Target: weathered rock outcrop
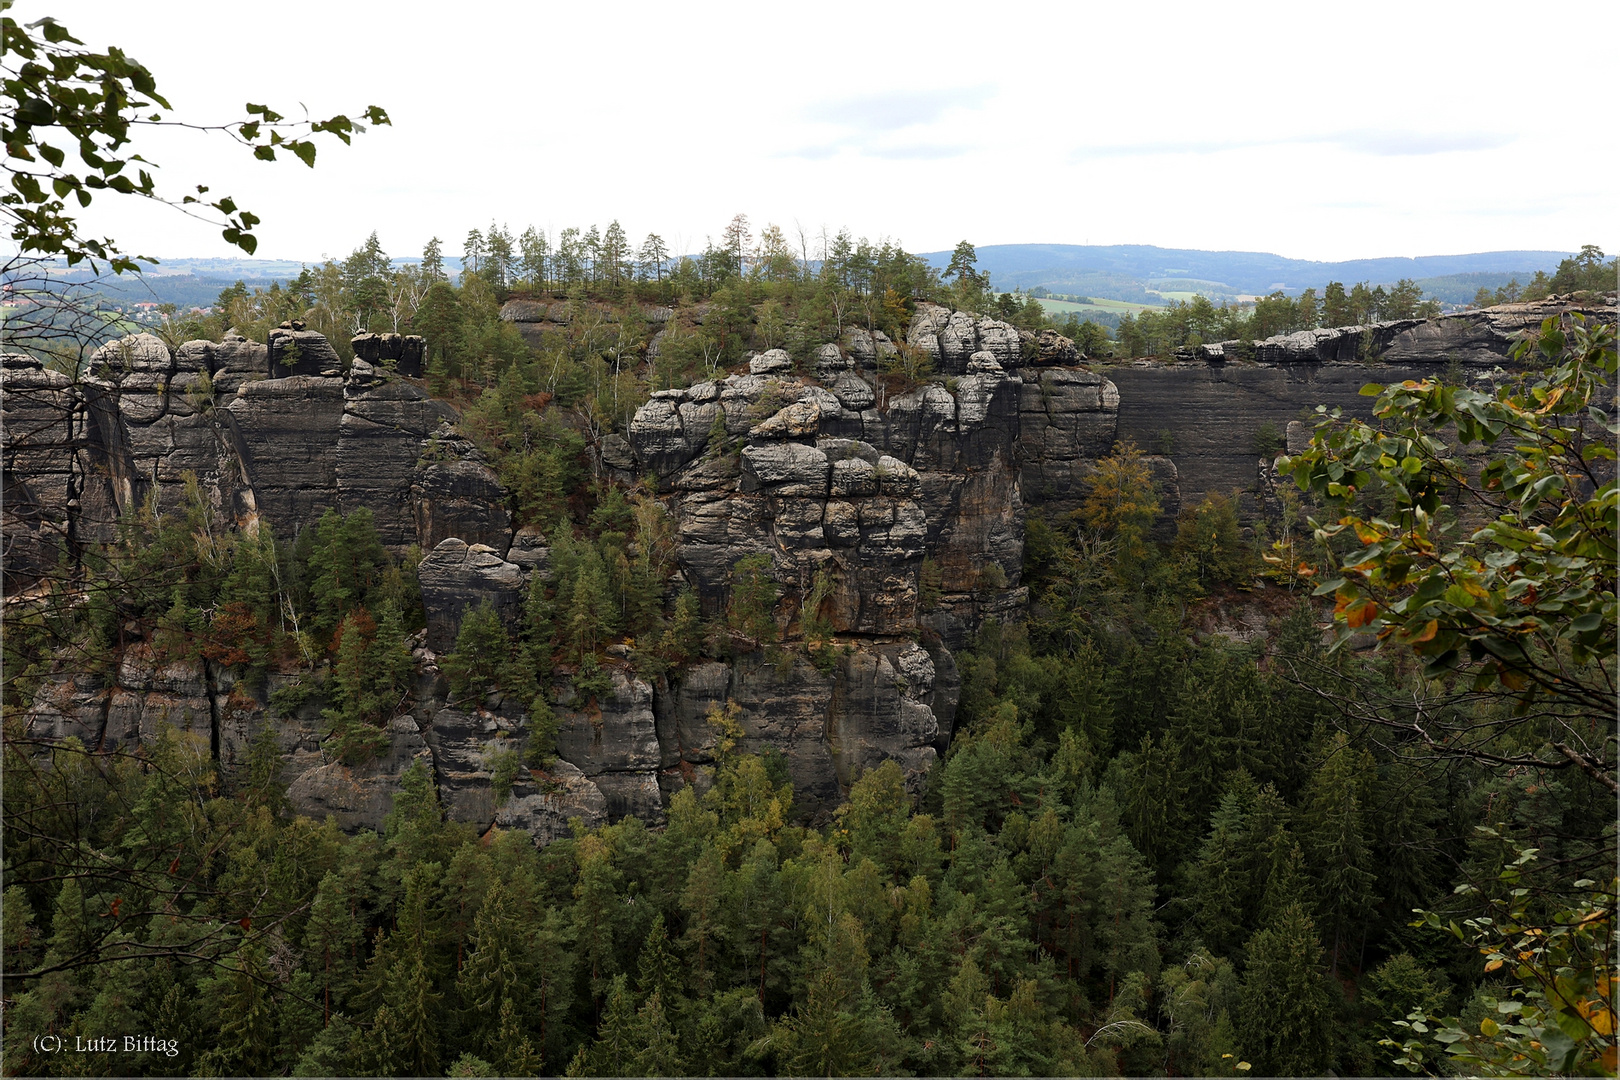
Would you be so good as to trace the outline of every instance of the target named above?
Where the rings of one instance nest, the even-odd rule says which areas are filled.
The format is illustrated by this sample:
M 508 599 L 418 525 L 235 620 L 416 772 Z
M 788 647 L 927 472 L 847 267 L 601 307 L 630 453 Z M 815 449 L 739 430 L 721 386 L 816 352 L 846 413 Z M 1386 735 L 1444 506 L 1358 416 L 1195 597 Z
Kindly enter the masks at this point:
M 981 351 L 988 352 L 1005 368 L 1019 366 L 1023 355 L 1023 344 L 1018 330 L 1010 324 L 968 312 L 953 311 L 937 305 L 924 303 L 918 305 L 907 334 L 907 342 L 933 359 L 935 370 L 945 374 L 957 374 L 963 372 L 972 356 Z
M 347 371 L 322 335 L 289 327 L 272 332 L 269 347 L 228 334 L 221 343 L 189 342 L 172 353 L 152 335 L 137 335 L 99 348 L 78 379 L 9 354 L 0 363 L 5 449 L 4 543 L 7 595 L 24 594 L 66 551 L 111 539 L 119 518 L 151 498 L 165 511 L 198 497 L 219 523 L 250 530 L 267 524 L 285 539 L 312 525 L 325 510 L 370 509 L 383 541 L 400 553 L 413 546 L 460 545 L 462 578 L 449 590 L 436 583 L 455 578 L 444 553 L 428 561 L 427 588 L 435 594 L 436 644 L 466 605 L 485 597 L 510 610 L 518 568 L 501 560 L 512 538 L 505 494 L 475 449 L 453 432 L 454 411 L 399 375 L 421 354 L 421 338 L 363 335 Z M 244 687 L 229 671 L 202 660 L 166 661 L 143 642 L 125 648 L 110 688 L 100 676 L 68 679 L 45 687 L 27 719 L 34 733 L 110 750 L 153 740 L 162 725 L 200 738 L 227 774 L 244 763 L 253 737 L 270 725 L 286 757 L 284 772 L 295 806 L 318 817 L 331 812 L 345 828 L 380 827 L 405 767 L 432 754 L 421 728 L 432 716 L 401 715 L 390 724 L 390 747 L 360 767 L 329 760 L 322 752 L 319 697 L 283 717 L 268 707 L 271 693 L 289 681 L 273 673 L 264 686 Z M 581 793 L 570 815 L 579 816 L 592 801 Z M 490 562 L 511 571 L 510 580 L 484 566 Z
M 551 569 L 543 531 L 512 529 L 506 494 L 474 445 L 456 432 L 454 412 L 407 378 L 421 362 L 420 339 L 362 334 L 347 368 L 320 336 L 290 324 L 259 345 L 236 336 L 169 349 L 145 334 L 102 348 L 76 379 L 24 357 L 2 356 L 7 595 L 23 594 L 62 553 L 111 537 L 119 516 L 151 497 L 166 510 L 198 496 L 220 520 L 289 537 L 327 509 L 370 508 L 384 541 L 399 553 L 416 545 L 427 629 L 413 641 L 420 679 L 408 712 L 391 721 L 387 748 L 365 765 L 346 765 L 323 752 L 320 696 L 270 698 L 288 677 L 249 687 L 206 661 L 169 661 L 142 642 L 123 651 L 115 678 L 66 678 L 42 689 L 27 720 L 35 734 L 110 750 L 152 740 L 164 724 L 206 743 L 226 774 L 245 763 L 253 739 L 268 728 L 281 748 L 294 806 L 352 829 L 380 827 L 406 768 L 427 763 L 452 817 L 531 831 L 538 843 L 629 814 L 657 824 L 675 790 L 711 783 L 717 737 L 710 712 L 735 702 L 742 750 L 781 754 L 803 813 L 823 818 L 865 770 L 892 758 L 916 786 L 952 736 L 959 685 L 954 656 L 986 620 L 1018 617 L 1028 598 L 1020 583 L 1026 506 L 1059 520 L 1080 505 L 1097 461 L 1125 439 L 1147 452 L 1170 530 L 1177 510 L 1215 492 L 1240 491 L 1251 515 L 1274 503 L 1270 453 L 1279 440 L 1302 446 L 1316 404 L 1367 415 L 1361 385 L 1437 373 L 1488 381 L 1522 331 L 1572 306 L 1554 302 L 1196 347 L 1170 359 L 1087 365 L 1067 337 L 921 304 L 902 343 L 856 328 L 798 365 L 780 349 L 749 356 L 746 373 L 653 394 L 628 427 L 596 448 L 608 477 L 651 481 L 675 521 L 679 574 L 712 614 L 726 607 L 737 561 L 764 553 L 781 596 L 775 615 L 783 646 L 640 678 L 620 644 L 601 662 L 607 689 L 585 693 L 563 678 L 547 689 L 557 720 L 556 761 L 532 768 L 527 700 L 451 701 L 436 659 L 451 647 L 466 609 L 486 601 L 516 629 L 527 585 Z M 607 314 L 596 308 L 512 300 L 501 317 L 534 329 Z M 804 635 L 812 590 L 827 629 L 812 662 Z M 908 386 L 893 372 L 923 353 L 938 374 Z M 657 326 L 674 316 L 659 308 L 642 314 Z
M 820 576 L 832 581 L 821 611 L 842 653 L 827 672 L 798 656 L 767 667 L 759 657 L 670 675 L 669 702 L 658 707 L 664 791 L 678 787 L 714 744 L 703 718 L 711 705 L 736 700 L 748 744 L 784 754 L 802 806 L 832 807 L 866 767 L 892 757 L 918 782 L 948 738 L 954 717 L 954 690 L 936 693 L 936 654 L 955 680 L 949 650 L 965 644 L 982 620 L 1020 609 L 1023 523 L 1016 451 L 1022 383 L 988 347 L 959 358 L 948 350 L 989 341 L 1014 365 L 1020 357 L 1016 330 L 989 320 L 953 326 L 944 312 L 948 360 L 960 373 L 950 384 L 924 383 L 897 394 L 862 373 L 898 351 L 883 335 L 853 330 L 846 338 L 850 361 L 832 345 L 818 361 L 821 382 L 791 376 L 767 354 L 751 363 L 750 374 L 654 394 L 630 424 L 629 439 L 638 469 L 654 479 L 676 521 L 682 572 L 712 612 L 725 605 L 735 564 L 748 555 L 766 553 L 783 598 L 777 617 L 791 641 L 800 635 L 804 604 Z M 918 634 L 935 643 L 926 650 L 910 639 Z M 928 322 L 937 349 L 943 331 Z
M 1341 408 L 1347 415 L 1368 417 L 1373 402 L 1358 393 L 1367 382 L 1387 383 L 1446 374 L 1475 381 L 1489 381 L 1493 369 L 1513 367 L 1509 354 L 1523 332 L 1538 326 L 1546 317 L 1576 312 L 1613 322 L 1616 309 L 1591 307 L 1556 299 L 1376 325 L 1306 331 L 1255 342 L 1224 342 L 1187 351 L 1168 361 L 1144 360 L 1096 367 L 1118 390 L 1117 438 L 1130 440 L 1145 451 L 1163 453 L 1174 466 L 1180 505 L 1194 505 L 1210 493 L 1242 493 L 1246 513 L 1258 510 L 1248 494 L 1262 485 L 1271 452 L 1295 422 L 1303 422 L 1307 439 L 1316 405 Z
M 491 547 L 481 544 L 470 545 L 459 537 L 450 537 L 441 541 L 419 564 L 417 571 L 427 617 L 426 645 L 438 654 L 451 650 L 464 612 L 485 602 L 490 604 L 504 621 L 515 626 L 522 592 L 523 574 L 519 566 L 504 559 Z
M 791 377 L 751 375 L 656 394 L 630 424 L 630 441 L 637 460 L 666 493 L 680 533 L 679 559 L 689 579 L 711 609 L 725 602 L 731 569 L 741 557 L 769 552 L 775 576 L 794 609 L 823 570 L 837 581 L 830 603 L 834 631 L 859 635 L 903 635 L 930 624 L 954 647 L 966 639 L 983 611 L 998 611 L 1021 603 L 1022 520 L 1015 461 L 1020 382 L 986 353 L 949 390 L 933 382 L 890 397 L 852 371 L 840 371 L 826 387 Z M 926 554 L 938 565 L 941 575 L 939 610 L 918 612 L 918 577 Z
M 263 517 L 284 537 L 312 524 L 325 509 L 371 509 L 384 542 L 399 552 L 414 544 L 428 550 L 451 534 L 504 551 L 512 534 L 505 492 L 471 444 L 448 431 L 456 413 L 386 365 L 420 356 L 421 338 L 362 334 L 361 351 L 378 353 L 378 366 L 359 357 L 344 371 L 326 338 L 309 330 L 277 329 L 266 347 L 228 333 L 222 343 L 190 342 L 171 353 L 158 338 L 143 333 L 101 347 L 76 380 L 22 356 L 7 356 L 3 373 L 7 500 L 4 525 L 8 592 L 27 587 L 62 546 L 109 540 L 119 517 L 153 497 L 165 512 L 182 505 L 189 482 L 222 520 L 247 528 Z
M 1055 511 L 1068 512 L 1078 505 L 1096 460 L 1109 455 L 1116 441 L 1120 400 L 1118 388 L 1110 379 L 1091 371 L 1060 367 L 1030 372 L 1022 387 L 1020 397 L 1020 475 L 1022 490 L 1032 505 L 1050 504 Z
M 425 343 L 421 337 L 394 333 L 373 334 L 365 333 L 352 338 L 351 345 L 355 358 L 377 367 L 382 367 L 401 375 L 415 378 L 421 377 Z

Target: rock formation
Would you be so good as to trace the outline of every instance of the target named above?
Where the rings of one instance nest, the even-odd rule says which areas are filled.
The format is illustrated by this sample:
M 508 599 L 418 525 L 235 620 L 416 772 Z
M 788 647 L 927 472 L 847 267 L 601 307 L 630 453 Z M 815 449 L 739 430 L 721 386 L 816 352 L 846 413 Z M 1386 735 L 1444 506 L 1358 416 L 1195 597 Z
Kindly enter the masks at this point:
M 1264 509 L 1270 443 L 1308 439 L 1308 412 L 1320 403 L 1365 416 L 1361 385 L 1440 373 L 1488 380 L 1522 330 L 1572 307 L 1559 301 L 1185 349 L 1174 358 L 1087 364 L 1067 338 L 922 303 L 902 341 L 855 328 L 798 364 L 780 349 L 749 356 L 745 373 L 652 394 L 622 435 L 605 436 L 597 450 L 611 477 L 651 481 L 675 522 L 679 571 L 710 613 L 724 609 L 738 560 L 763 553 L 782 597 L 775 612 L 785 647 L 639 678 L 616 645 L 602 664 L 610 688 L 585 696 L 563 679 L 547 691 L 556 708 L 558 760 L 536 771 L 508 766 L 528 746 L 528 701 L 450 702 L 437 665 L 468 608 L 486 601 L 514 626 L 530 581 L 551 571 L 543 532 L 512 529 L 507 496 L 449 408 L 420 387 L 421 339 L 362 334 L 347 368 L 322 336 L 291 323 L 260 344 L 232 335 L 171 350 L 144 334 L 103 346 L 76 379 L 18 355 L 3 356 L 5 592 L 25 597 L 64 553 L 111 538 L 120 515 L 150 499 L 166 511 L 199 497 L 221 521 L 291 537 L 329 509 L 370 508 L 383 541 L 397 553 L 416 547 L 427 627 L 413 642 L 420 680 L 409 711 L 392 720 L 386 749 L 365 765 L 347 766 L 323 753 L 319 698 L 268 707 L 286 675 L 249 688 L 207 661 L 166 662 L 144 643 L 126 648 L 113 683 L 70 677 L 42 689 L 27 719 L 35 734 L 112 750 L 153 738 L 162 724 L 207 735 L 223 771 L 241 767 L 253 739 L 269 724 L 283 752 L 293 805 L 349 829 L 378 828 L 410 763 L 430 763 L 447 811 L 458 819 L 529 830 L 541 844 L 567 832 L 572 818 L 593 824 L 632 814 L 656 824 L 674 790 L 708 784 L 716 746 L 711 711 L 735 702 L 743 750 L 781 754 L 802 813 L 824 817 L 866 768 L 893 758 L 915 788 L 952 735 L 959 683 L 954 658 L 985 621 L 1019 617 L 1028 599 L 1021 578 L 1026 509 L 1059 521 L 1079 505 L 1097 461 L 1124 439 L 1148 452 L 1167 518 L 1211 492 L 1245 491 L 1250 514 Z M 501 316 L 535 333 L 608 310 L 513 300 Z M 813 589 L 831 636 L 811 662 L 802 634 Z M 937 375 L 909 384 L 896 373 L 923 356 Z M 646 309 L 649 324 L 668 323 L 669 309 Z

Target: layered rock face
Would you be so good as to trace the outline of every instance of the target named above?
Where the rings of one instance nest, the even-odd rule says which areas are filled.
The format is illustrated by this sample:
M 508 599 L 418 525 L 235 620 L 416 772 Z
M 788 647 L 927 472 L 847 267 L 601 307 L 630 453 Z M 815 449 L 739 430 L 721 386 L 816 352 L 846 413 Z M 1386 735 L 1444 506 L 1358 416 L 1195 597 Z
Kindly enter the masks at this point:
M 1358 394 L 1364 384 L 1441 377 L 1488 383 L 1497 368 L 1512 369 L 1511 351 L 1524 332 L 1538 327 L 1545 318 L 1573 313 L 1613 323 L 1616 309 L 1578 305 L 1554 299 L 1444 315 L 1438 318 L 1306 331 L 1259 341 L 1218 343 L 1180 351 L 1175 358 L 1118 363 L 1096 368 L 1119 390 L 1116 436 L 1162 457 L 1156 469 L 1166 512 L 1179 505 L 1195 505 L 1207 495 L 1239 493 L 1246 513 L 1255 515 L 1261 508 L 1250 496 L 1266 487 L 1273 439 L 1308 440 L 1318 405 L 1342 409 L 1347 416 L 1369 417 L 1373 401 Z
M 3 372 L 7 495 L 5 528 L 7 589 L 26 588 L 62 546 L 110 540 L 119 517 L 152 498 L 164 512 L 182 505 L 191 481 L 213 512 L 244 529 L 263 518 L 284 538 L 312 524 L 325 509 L 371 509 L 384 542 L 399 552 L 416 543 L 428 549 L 446 536 L 462 534 L 505 551 L 512 535 L 505 499 L 494 474 L 465 441 L 451 436 L 433 443 L 430 436 L 456 419 L 453 408 L 431 399 L 421 387 L 358 357 L 343 371 L 329 343 L 313 331 L 272 331 L 270 347 L 227 334 L 223 343 L 189 342 L 171 353 L 159 339 L 144 333 L 104 346 L 93 355 L 83 378 L 72 379 L 23 356 L 6 356 Z M 420 338 L 399 338 L 393 351 L 420 353 Z M 289 343 L 296 343 L 296 363 L 281 364 Z
M 506 494 L 473 446 L 453 433 L 454 411 L 396 373 L 421 355 L 421 339 L 367 335 L 357 340 L 357 358 L 345 370 L 322 335 L 287 328 L 272 333 L 270 347 L 227 334 L 222 343 L 189 342 L 172 352 L 158 339 L 144 333 L 102 347 L 77 380 L 18 354 L 0 359 L 5 455 L 4 543 L 7 596 L 26 594 L 69 551 L 112 539 L 120 517 L 151 500 L 165 512 L 199 498 L 218 524 L 248 530 L 269 526 L 287 541 L 327 510 L 370 509 L 382 540 L 398 553 L 451 540 L 501 564 L 512 537 Z M 284 716 L 266 708 L 271 694 L 296 680 L 272 674 L 262 687 L 241 686 L 228 670 L 197 659 L 171 664 L 137 643 L 125 650 L 111 688 L 99 678 L 75 678 L 45 688 L 28 719 L 35 733 L 110 750 L 152 740 L 163 725 L 206 739 L 226 772 L 241 766 L 253 738 L 268 722 L 286 755 L 285 774 L 295 806 L 320 818 L 331 812 L 347 828 L 380 826 L 402 773 L 415 758 L 434 759 L 425 733 L 435 716 L 434 680 L 425 682 L 418 712 L 392 721 L 390 750 L 360 767 L 329 761 L 322 752 L 318 698 Z M 441 625 L 474 594 L 464 591 L 435 612 Z
M 737 562 L 763 552 L 784 598 L 777 613 L 790 640 L 801 637 L 802 609 L 819 577 L 831 583 L 822 608 L 841 654 L 832 672 L 820 672 L 800 658 L 767 667 L 756 657 L 730 665 L 708 665 L 671 678 L 672 706 L 666 708 L 665 770 L 704 764 L 713 740 L 702 719 L 709 705 L 734 699 L 741 707 L 746 742 L 784 752 L 801 804 L 832 806 L 865 767 L 890 756 L 917 782 L 948 740 L 955 709 L 952 693 L 936 694 L 939 668 L 954 672 L 949 650 L 964 643 L 983 618 L 1016 611 L 1026 600 L 1020 585 L 1023 526 L 1016 459 L 1020 381 L 986 351 L 973 356 L 951 389 L 931 383 L 892 396 L 872 372 L 888 342 L 863 333 L 839 360 L 823 357 L 821 381 L 790 376 L 770 353 L 752 362 L 750 374 L 655 394 L 630 425 L 629 442 L 636 467 L 654 478 L 677 524 L 680 567 L 711 612 L 725 606 Z
M 78 380 L 17 356 L 3 356 L 6 594 L 26 593 L 65 551 L 110 538 L 120 515 L 150 498 L 166 510 L 200 497 L 220 519 L 289 538 L 327 509 L 371 509 L 382 539 L 398 553 L 415 544 L 428 627 L 413 641 L 420 679 L 408 711 L 391 721 L 387 749 L 365 765 L 347 766 L 323 753 L 319 697 L 267 707 L 289 675 L 249 688 L 205 661 L 168 662 L 143 643 L 125 651 L 115 680 L 65 679 L 42 690 L 28 719 L 34 733 L 112 750 L 152 739 L 164 725 L 207 738 L 223 771 L 241 767 L 253 739 L 269 724 L 282 750 L 294 806 L 352 829 L 380 827 L 407 766 L 428 763 L 451 817 L 531 831 L 539 844 L 568 833 L 571 819 L 593 824 L 633 815 L 657 824 L 673 791 L 710 782 L 717 738 L 710 713 L 735 703 L 743 750 L 781 754 L 802 813 L 824 818 L 866 769 L 893 758 L 916 787 L 952 737 L 959 684 L 954 658 L 985 621 L 1021 617 L 1028 597 L 1020 582 L 1026 510 L 1038 509 L 1056 523 L 1081 504 L 1095 464 L 1123 439 L 1147 451 L 1170 532 L 1176 511 L 1212 492 L 1242 492 L 1248 514 L 1264 512 L 1275 439 L 1305 440 L 1317 404 L 1367 415 L 1361 385 L 1441 373 L 1488 381 L 1521 331 L 1572 306 L 1554 302 L 1200 347 L 1174 359 L 1085 365 L 1070 341 L 1049 331 L 1033 336 L 996 320 L 921 304 L 903 341 L 857 328 L 800 364 L 779 349 L 750 357 L 746 373 L 651 395 L 624 436 L 606 436 L 599 448 L 604 469 L 621 481 L 651 480 L 675 523 L 680 573 L 711 614 L 726 608 L 737 562 L 764 554 L 777 589 L 782 649 L 692 665 L 652 681 L 637 678 L 620 644 L 603 661 L 609 689 L 586 696 L 564 680 L 552 687 L 559 759 L 542 770 L 514 767 L 530 740 L 527 700 L 449 703 L 438 665 L 468 608 L 486 601 L 515 626 L 529 582 L 550 572 L 543 533 L 512 529 L 506 494 L 474 446 L 455 431 L 455 412 L 404 377 L 421 358 L 420 339 L 362 336 L 346 370 L 320 336 L 287 326 L 262 345 L 234 337 L 169 349 L 145 334 L 103 348 Z M 524 326 L 558 326 L 593 312 L 514 301 L 502 315 Z M 808 613 L 831 629 L 812 663 L 803 637 Z M 938 376 L 912 384 L 895 374 L 924 356 Z

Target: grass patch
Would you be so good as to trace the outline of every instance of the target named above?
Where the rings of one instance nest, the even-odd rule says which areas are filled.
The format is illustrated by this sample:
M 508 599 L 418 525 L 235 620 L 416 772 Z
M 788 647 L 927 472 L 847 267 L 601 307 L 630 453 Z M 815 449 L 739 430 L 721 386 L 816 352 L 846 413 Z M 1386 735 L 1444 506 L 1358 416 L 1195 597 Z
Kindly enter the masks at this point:
M 1092 298 L 1089 303 L 1082 304 L 1069 301 L 1041 298 L 1040 303 L 1050 313 L 1062 315 L 1072 313 L 1083 317 L 1089 314 L 1099 312 L 1108 312 L 1120 314 L 1149 310 L 1151 306 L 1139 303 L 1098 298 Z

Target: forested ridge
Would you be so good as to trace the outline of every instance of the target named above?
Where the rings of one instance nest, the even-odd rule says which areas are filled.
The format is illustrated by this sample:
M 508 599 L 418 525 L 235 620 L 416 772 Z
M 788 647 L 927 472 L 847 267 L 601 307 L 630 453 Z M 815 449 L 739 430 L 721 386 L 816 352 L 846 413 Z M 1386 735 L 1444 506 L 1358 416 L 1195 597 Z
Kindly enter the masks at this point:
M 262 160 L 315 163 L 318 143 L 365 131 L 350 115 L 292 120 L 264 104 L 206 127 L 175 115 L 147 69 L 117 47 L 95 52 L 48 16 L 27 24 L 0 17 L 9 281 L 6 381 L 8 494 L 49 473 L 6 528 L 34 545 L 4 607 L 4 1070 L 20 1075 L 1047 1074 L 1059 1075 L 1614 1074 L 1616 559 L 1614 264 L 1590 246 L 1548 278 L 1475 296 L 1479 305 L 1574 292 L 1571 302 L 1450 324 L 1492 346 L 1439 374 L 1379 379 L 1376 334 L 1342 334 L 1297 361 L 1366 364 L 1371 410 L 1319 413 L 1310 445 L 1274 429 L 1255 431 L 1256 488 L 1164 512 L 1155 456 L 1125 441 L 1083 457 L 1065 513 L 1018 515 L 1015 472 L 1001 492 L 1022 529 L 1023 564 L 984 558 L 950 583 L 971 627 L 950 746 L 919 784 L 890 757 L 852 777 L 836 810 L 806 814 L 781 753 L 751 753 L 740 707 L 720 700 L 706 718 L 713 756 L 689 762 L 654 828 L 635 815 L 546 837 L 448 814 L 425 748 L 403 775 L 379 830 L 296 815 L 271 714 L 319 717 L 310 752 L 341 778 L 375 760 L 415 699 L 505 709 L 484 761 L 497 807 L 519 782 L 562 797 L 554 703 L 592 709 L 624 673 L 674 681 L 704 658 L 745 660 L 763 679 L 855 654 L 824 617 L 830 577 L 781 597 L 768 559 L 739 558 L 701 602 L 678 571 L 675 520 L 620 438 L 651 396 L 762 365 L 738 428 L 789 427 L 787 387 L 826 365 L 868 404 L 967 398 L 1017 381 L 991 352 L 944 354 L 947 336 L 978 349 L 989 313 L 1002 359 L 1069 370 L 1029 385 L 1035 404 L 1119 389 L 1075 364 L 1204 350 L 1209 366 L 1252 363 L 1253 337 L 1424 314 L 1416 283 L 1267 296 L 1247 310 L 1196 299 L 1117 323 L 1049 322 L 1038 298 L 993 292 L 965 241 L 940 273 L 893 242 L 752 228 L 740 215 L 691 258 L 653 234 L 634 248 L 623 228 L 470 232 L 454 283 L 435 239 L 415 266 L 396 268 L 377 240 L 269 289 L 227 288 L 207 316 L 162 312 L 165 343 L 132 339 L 101 353 L 105 313 L 47 286 L 49 260 L 135 272 L 143 260 L 74 217 L 94 201 L 149 200 L 199 214 L 250 255 L 259 217 L 211 188 L 158 185 L 138 137 L 145 124 L 202 129 Z M 352 397 L 409 404 L 369 416 L 436 419 L 403 483 L 444 460 L 498 473 L 494 537 L 520 525 L 547 545 L 515 613 L 470 606 L 442 656 L 427 650 L 424 553 L 363 506 L 317 508 L 300 529 L 244 513 L 219 473 L 247 482 L 240 449 L 215 445 L 226 395 L 318 385 L 337 428 Z M 208 673 L 207 710 L 267 699 L 244 758 L 217 714 L 187 730 L 156 721 L 111 744 L 44 736 L 42 699 L 174 679 L 183 669 Z M 180 433 L 212 479 L 152 456 L 150 485 L 125 477 L 116 528 L 89 541 L 75 531 L 97 408 L 111 432 Z M 371 359 L 349 355 L 357 334 L 420 334 L 432 404 L 397 366 L 419 343 L 367 336 Z M 941 566 L 906 548 L 921 610 L 943 603 Z M 10 416 L 44 419 L 25 481 Z M 720 416 L 697 469 L 743 452 Z M 870 446 L 872 486 L 922 482 Z M 1542 319 L 1500 371 L 1498 328 Z M 977 595 L 1005 600 L 1015 571 L 1029 591 L 982 619 Z M 932 328 L 933 353 L 902 334 L 919 315 Z M 46 408 L 11 412 L 20 385 Z
M 182 1075 L 677 1075 L 856 1074 L 1233 1075 L 1388 1074 L 1412 1062 L 1410 1012 L 1455 1018 L 1481 1045 L 1458 1067 L 1542 1070 L 1567 1039 L 1570 1069 L 1612 1072 L 1613 773 L 1554 746 L 1576 729 L 1612 764 L 1613 732 L 1552 690 L 1527 700 L 1533 662 L 1444 638 L 1433 604 L 1376 649 L 1330 648 L 1322 627 L 1378 631 L 1419 575 L 1357 580 L 1353 569 L 1465 549 L 1441 484 L 1400 486 L 1444 473 L 1433 447 L 1327 470 L 1359 450 L 1323 437 L 1282 517 L 1245 532 L 1235 500 L 1214 495 L 1165 526 L 1144 455 L 1125 444 L 1100 463 L 1073 518 L 1029 518 L 1025 549 L 1026 619 L 987 623 L 964 654 L 957 734 L 917 799 L 891 762 L 862 775 L 830 822 L 805 822 L 780 759 L 740 752 L 725 708 L 710 786 L 678 791 L 661 830 L 632 817 L 536 847 L 527 833 L 447 821 L 426 769 L 413 766 L 382 832 L 353 834 L 290 813 L 268 727 L 243 770 L 224 774 L 208 741 L 170 731 L 134 752 L 36 743 L 21 720 L 49 679 L 109 679 L 135 642 L 163 657 L 201 656 L 250 683 L 273 671 L 308 673 L 277 707 L 320 701 L 331 756 L 362 761 L 418 682 L 408 641 L 424 620 L 412 553 L 390 554 L 362 509 L 289 536 L 235 532 L 198 497 L 167 513 L 132 512 L 115 544 L 87 554 L 72 589 L 6 612 L 5 955 L 8 1071 Z M 532 698 L 530 743 L 500 766 L 546 779 L 546 684 L 563 677 L 588 698 L 614 664 L 657 676 L 707 656 L 828 654 L 836 645 L 814 616 L 779 622 L 767 565 L 737 566 L 728 605 L 706 612 L 672 578 L 671 522 L 652 491 L 613 484 L 599 454 L 651 392 L 722 374 L 757 351 L 781 347 L 798 366 L 854 327 L 903 342 L 878 365 L 896 391 L 932 377 L 902 333 L 921 299 L 998 314 L 1026 331 L 1062 330 L 1096 358 L 1117 347 L 1096 324 L 1051 325 L 1036 302 L 988 294 L 966 243 L 943 279 L 896 246 L 829 237 L 815 264 L 772 226 L 756 242 L 741 218 L 703 257 L 668 264 L 651 237 L 632 260 L 620 229 L 565 236 L 559 253 L 495 229 L 467 240 L 468 273 L 455 285 L 433 263 L 398 271 L 374 242 L 277 290 L 222 295 L 214 317 L 172 327 L 174 339 L 264 334 L 290 317 L 326 332 L 341 353 L 355 331 L 410 331 L 426 338 L 426 384 L 451 400 L 513 499 L 516 521 L 547 531 L 552 574 L 534 578 L 517 631 L 475 608 L 441 667 L 453 699 Z M 1568 599 L 1580 635 L 1550 639 L 1558 663 L 1612 692 L 1613 658 L 1593 649 L 1589 609 L 1613 623 L 1613 553 L 1606 568 L 1559 564 L 1531 595 Z M 1543 1010 L 1540 1061 L 1501 1034 L 1559 964 L 1581 974 L 1580 997 Z M 119 1032 L 173 1038 L 177 1053 L 41 1053 L 33 1036 Z M 1566 953 L 1492 959 L 1490 936 L 1571 926 Z M 1377 531 L 1416 509 L 1453 524 L 1414 554 Z M 1206 614 L 1222 605 L 1262 612 L 1264 629 L 1242 641 L 1207 631 Z M 532 341 L 498 312 L 512 298 L 563 307 Z M 1598 464 L 1598 495 L 1552 484 L 1549 500 L 1613 507 Z M 1557 389 L 1562 337 L 1526 378 Z M 1613 375 L 1613 349 L 1600 336 L 1583 361 Z M 1436 405 L 1429 433 L 1457 423 L 1456 397 Z M 1469 609 L 1480 599 L 1461 585 L 1433 603 Z M 1308 318 L 1284 297 L 1278 332 Z M 1419 907 L 1442 925 L 1411 926 Z

